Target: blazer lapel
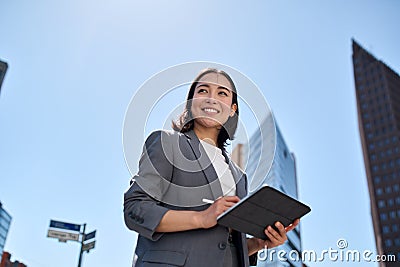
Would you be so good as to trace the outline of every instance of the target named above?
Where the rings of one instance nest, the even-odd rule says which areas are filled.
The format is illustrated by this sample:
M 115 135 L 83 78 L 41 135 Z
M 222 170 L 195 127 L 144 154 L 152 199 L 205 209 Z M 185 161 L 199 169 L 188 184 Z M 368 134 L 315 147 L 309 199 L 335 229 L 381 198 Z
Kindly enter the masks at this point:
M 204 175 L 211 189 L 214 199 L 214 200 L 223 195 L 222 189 L 216 172 L 210 160 L 207 155 L 207 154 L 193 130 L 184 133 L 188 138 L 187 140 L 193 152 L 194 153 Z

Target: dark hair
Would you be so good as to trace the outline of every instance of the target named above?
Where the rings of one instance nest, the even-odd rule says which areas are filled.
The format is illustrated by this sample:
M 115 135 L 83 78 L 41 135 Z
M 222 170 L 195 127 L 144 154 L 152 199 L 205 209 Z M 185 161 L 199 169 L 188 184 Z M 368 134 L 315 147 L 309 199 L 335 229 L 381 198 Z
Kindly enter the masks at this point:
M 224 71 L 212 68 L 208 68 L 201 71 L 191 84 L 187 97 L 185 109 L 179 117 L 178 121 L 172 121 L 172 128 L 177 131 L 184 133 L 189 131 L 193 129 L 194 125 L 194 119 L 192 115 L 191 108 L 191 103 L 194 95 L 195 89 L 200 79 L 207 74 L 212 73 L 220 74 L 227 78 L 231 85 L 233 94 L 232 101 L 231 105 L 236 104 L 237 108 L 233 117 L 229 116 L 227 120 L 222 127 L 217 138 L 217 145 L 220 149 L 224 149 L 227 144 L 227 140 L 233 140 L 237 127 L 238 122 L 239 110 L 237 95 L 237 91 L 234 83 L 231 77 Z

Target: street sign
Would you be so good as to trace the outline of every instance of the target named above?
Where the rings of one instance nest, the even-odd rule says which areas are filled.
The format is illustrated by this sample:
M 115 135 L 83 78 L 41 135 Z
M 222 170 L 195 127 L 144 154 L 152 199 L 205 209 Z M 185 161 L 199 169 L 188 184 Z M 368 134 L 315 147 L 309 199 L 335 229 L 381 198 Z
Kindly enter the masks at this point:
M 80 231 L 81 225 L 77 224 L 75 224 L 63 222 L 52 220 L 50 222 L 50 227 L 64 229 L 74 231 Z
M 82 241 L 84 241 L 94 238 L 96 234 L 96 230 L 93 231 L 89 233 L 84 236 L 84 240 Z
M 95 242 L 97 241 L 93 241 L 87 244 L 84 244 L 82 248 L 82 251 L 89 251 L 89 250 L 94 248 L 95 246 Z
M 47 237 L 58 238 L 62 242 L 66 242 L 66 240 L 70 240 L 77 241 L 79 240 L 79 234 L 72 233 L 59 231 L 52 230 L 48 230 L 48 232 Z

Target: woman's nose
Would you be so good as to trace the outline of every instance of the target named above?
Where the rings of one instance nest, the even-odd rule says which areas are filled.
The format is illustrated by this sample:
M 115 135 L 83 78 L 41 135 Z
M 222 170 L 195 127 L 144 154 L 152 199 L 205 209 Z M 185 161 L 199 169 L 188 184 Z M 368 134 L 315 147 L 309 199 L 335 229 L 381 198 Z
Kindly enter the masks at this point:
M 207 103 L 216 104 L 217 102 L 216 97 L 216 95 L 217 97 L 216 92 L 212 91 L 210 91 L 208 95 L 207 102 Z
M 212 104 L 216 104 L 217 102 L 217 100 L 212 97 L 209 97 L 206 99 L 206 103 Z

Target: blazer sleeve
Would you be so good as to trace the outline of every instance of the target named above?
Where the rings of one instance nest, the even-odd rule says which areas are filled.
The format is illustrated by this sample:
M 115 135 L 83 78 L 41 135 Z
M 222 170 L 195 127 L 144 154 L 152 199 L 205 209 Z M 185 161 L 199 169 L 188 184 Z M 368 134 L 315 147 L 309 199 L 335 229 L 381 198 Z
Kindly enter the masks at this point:
M 139 172 L 132 178 L 132 182 L 130 187 L 124 195 L 124 217 L 125 223 L 128 228 L 137 232 L 143 236 L 154 241 L 158 240 L 163 234 L 155 231 L 161 220 L 168 210 L 167 208 L 161 205 L 162 196 L 168 188 L 168 184 L 172 177 L 173 165 L 168 155 L 169 148 L 168 135 L 161 131 L 155 131 L 146 140 L 139 163 Z

